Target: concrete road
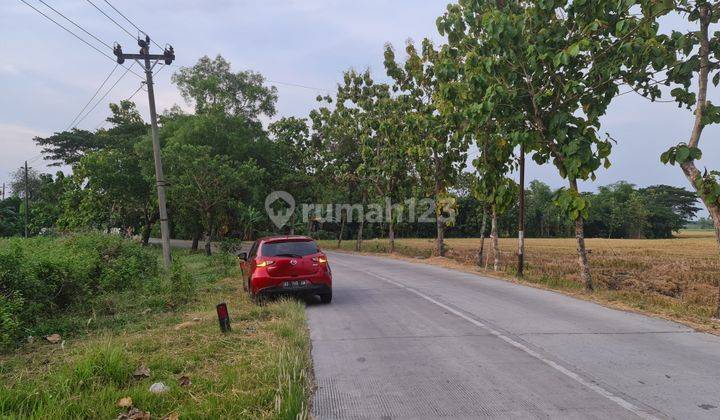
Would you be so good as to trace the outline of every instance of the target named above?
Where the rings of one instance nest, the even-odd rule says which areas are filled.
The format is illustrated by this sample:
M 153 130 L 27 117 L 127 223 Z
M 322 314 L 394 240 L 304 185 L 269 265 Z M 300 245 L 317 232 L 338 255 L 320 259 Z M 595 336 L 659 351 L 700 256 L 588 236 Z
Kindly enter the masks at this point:
M 191 249 L 192 245 L 192 241 L 190 240 L 171 239 L 170 244 L 171 248 Z M 162 238 L 149 238 L 149 243 L 155 245 L 162 245 Z M 199 243 L 199 250 L 204 250 L 205 243 L 203 242 Z M 210 245 L 215 249 L 215 245 L 214 243 Z
M 192 248 L 192 241 L 190 240 L 171 239 L 170 244 L 171 248 L 190 249 Z M 162 240 L 159 238 L 149 238 L 149 243 L 155 245 L 162 245 Z M 252 242 L 243 242 L 241 248 L 243 251 L 247 252 L 252 244 Z M 218 248 L 218 242 L 211 242 L 212 251 L 216 251 Z M 201 241 L 198 248 L 200 251 L 204 251 L 205 242 Z
M 308 305 L 308 313 L 317 388 L 313 401 L 313 414 L 321 419 L 360 418 L 383 419 L 400 418 L 523 418 L 612 419 L 641 418 L 720 419 L 720 337 L 699 333 L 679 324 L 607 308 L 554 293 L 439 267 L 378 257 L 328 253 L 334 276 L 334 299 L 331 305 Z

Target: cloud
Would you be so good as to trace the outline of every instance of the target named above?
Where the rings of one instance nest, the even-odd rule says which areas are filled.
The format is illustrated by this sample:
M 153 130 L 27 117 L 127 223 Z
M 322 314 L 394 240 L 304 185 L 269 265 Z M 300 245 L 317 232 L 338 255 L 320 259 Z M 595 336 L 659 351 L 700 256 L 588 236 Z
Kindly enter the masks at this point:
M 47 134 L 29 127 L 7 124 L 0 124 L 0 145 L 3 151 L 0 155 L 0 168 L 3 170 L 0 173 L 0 182 L 8 182 L 10 173 L 23 165 L 25 160 L 32 160 L 37 158 L 40 152 L 40 148 L 32 141 L 33 137 Z M 36 159 L 37 164 L 33 163 L 39 169 L 46 169 L 47 165 L 42 160 Z

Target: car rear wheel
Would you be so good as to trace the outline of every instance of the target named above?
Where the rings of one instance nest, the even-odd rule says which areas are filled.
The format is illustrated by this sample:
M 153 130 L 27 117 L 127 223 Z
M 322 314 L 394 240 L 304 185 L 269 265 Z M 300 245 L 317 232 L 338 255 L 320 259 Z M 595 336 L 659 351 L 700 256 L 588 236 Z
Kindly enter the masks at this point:
M 327 304 L 331 303 L 332 299 L 332 291 L 328 291 L 330 292 L 324 293 L 319 295 L 322 304 Z

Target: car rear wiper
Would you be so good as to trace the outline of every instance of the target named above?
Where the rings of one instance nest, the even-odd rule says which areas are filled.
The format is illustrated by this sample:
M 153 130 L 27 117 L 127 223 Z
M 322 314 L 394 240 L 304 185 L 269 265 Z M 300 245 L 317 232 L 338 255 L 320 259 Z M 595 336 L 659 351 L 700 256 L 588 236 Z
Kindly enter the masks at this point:
M 302 258 L 303 256 L 298 254 L 284 253 L 280 254 L 276 254 L 275 256 L 280 257 L 287 257 L 298 258 Z

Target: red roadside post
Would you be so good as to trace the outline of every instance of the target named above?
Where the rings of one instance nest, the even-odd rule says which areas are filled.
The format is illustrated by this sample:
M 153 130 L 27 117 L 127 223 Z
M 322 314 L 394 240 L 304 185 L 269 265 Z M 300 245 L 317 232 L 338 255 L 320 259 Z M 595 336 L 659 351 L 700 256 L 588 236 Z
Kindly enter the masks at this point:
M 229 315 L 226 303 L 222 302 L 224 303 L 217 304 L 216 309 L 219 321 L 221 332 L 225 333 L 231 331 Z

